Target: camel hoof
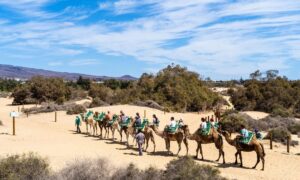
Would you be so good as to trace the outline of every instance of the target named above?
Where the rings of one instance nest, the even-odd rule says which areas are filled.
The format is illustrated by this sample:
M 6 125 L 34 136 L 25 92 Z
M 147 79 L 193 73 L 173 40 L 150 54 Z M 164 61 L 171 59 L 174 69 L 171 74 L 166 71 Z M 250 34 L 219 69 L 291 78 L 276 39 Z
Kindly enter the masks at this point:
M 239 163 L 236 162 L 233 164 L 237 165 Z
M 240 167 L 243 167 L 243 165 L 240 165 Z
M 264 169 L 261 169 L 261 171 L 264 171 Z
M 253 169 L 257 168 L 255 167 L 255 166 L 251 168 Z
M 198 159 L 198 157 L 196 156 L 192 157 L 195 159 Z

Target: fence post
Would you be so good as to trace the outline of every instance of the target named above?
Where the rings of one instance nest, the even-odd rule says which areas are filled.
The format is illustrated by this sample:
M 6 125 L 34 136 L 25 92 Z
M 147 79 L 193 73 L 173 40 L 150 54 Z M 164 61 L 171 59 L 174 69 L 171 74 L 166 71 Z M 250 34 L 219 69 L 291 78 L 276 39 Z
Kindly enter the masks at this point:
M 13 135 L 16 135 L 15 130 L 15 117 L 13 117 Z
M 18 112 L 20 112 L 20 106 L 18 106 Z
M 57 122 L 57 111 L 55 111 L 55 122 Z
M 272 143 L 273 139 L 272 141 L 273 136 L 272 138 L 272 133 L 270 131 L 270 148 L 272 151 L 273 147 Z
M 287 137 L 287 153 L 291 152 L 290 151 L 290 139 L 288 135 Z
M 146 118 L 146 110 L 144 110 L 144 118 Z

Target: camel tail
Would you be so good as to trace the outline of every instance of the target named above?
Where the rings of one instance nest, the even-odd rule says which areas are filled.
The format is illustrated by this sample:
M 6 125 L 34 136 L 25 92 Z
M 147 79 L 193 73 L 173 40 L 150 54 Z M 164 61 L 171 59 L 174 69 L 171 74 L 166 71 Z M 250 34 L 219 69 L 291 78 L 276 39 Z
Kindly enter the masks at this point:
M 263 156 L 267 155 L 265 153 L 265 152 L 263 144 L 260 143 L 260 145 L 262 149 Z

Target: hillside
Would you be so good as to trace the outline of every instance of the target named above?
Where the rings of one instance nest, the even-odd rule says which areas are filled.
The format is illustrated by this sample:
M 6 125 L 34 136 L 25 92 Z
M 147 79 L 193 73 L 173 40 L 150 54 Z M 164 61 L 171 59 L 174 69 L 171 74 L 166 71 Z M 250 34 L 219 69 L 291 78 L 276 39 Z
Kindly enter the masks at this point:
M 129 75 L 125 75 L 120 77 L 118 77 L 98 76 L 75 73 L 61 72 L 39 69 L 24 67 L 0 64 L 0 78 L 8 78 L 29 79 L 34 76 L 38 76 L 53 77 L 59 77 L 63 78 L 67 80 L 76 80 L 80 76 L 98 81 L 110 79 L 127 80 L 136 80 L 136 78 Z

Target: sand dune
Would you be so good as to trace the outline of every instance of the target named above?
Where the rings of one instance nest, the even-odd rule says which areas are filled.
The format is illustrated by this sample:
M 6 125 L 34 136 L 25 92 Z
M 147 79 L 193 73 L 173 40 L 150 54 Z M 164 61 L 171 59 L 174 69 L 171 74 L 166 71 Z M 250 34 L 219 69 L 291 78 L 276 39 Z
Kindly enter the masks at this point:
M 131 162 L 142 168 L 152 165 L 163 169 L 168 162 L 177 157 L 164 156 L 165 148 L 164 141 L 159 137 L 155 135 L 157 154 L 146 154 L 142 157 L 137 156 L 137 152 L 135 148 L 127 149 L 125 145 L 119 142 L 119 134 L 115 135 L 118 140 L 115 144 L 109 140 L 101 140 L 96 137 L 91 137 L 81 134 L 74 134 L 75 127 L 74 124 L 74 116 L 66 115 L 64 111 L 58 112 L 58 122 L 54 123 L 54 113 L 46 113 L 34 115 L 30 115 L 28 119 L 24 114 L 17 119 L 16 128 L 16 136 L 11 135 L 12 123 L 8 113 L 13 110 L 17 110 L 17 107 L 8 105 L 13 100 L 0 98 L 0 118 L 3 122 L 5 126 L 0 127 L 0 154 L 3 156 L 7 154 L 22 153 L 31 151 L 36 152 L 43 156 L 48 157 L 53 169 L 57 170 L 63 167 L 69 162 L 77 158 L 90 158 L 103 157 L 108 159 L 117 166 L 122 166 Z M 222 165 L 212 161 L 217 158 L 218 152 L 213 145 L 203 145 L 204 156 L 209 161 L 197 161 L 201 164 L 208 164 L 219 168 L 223 175 L 230 178 L 245 179 L 300 179 L 300 156 L 293 155 L 300 152 L 299 147 L 292 147 L 290 155 L 285 153 L 285 146 L 277 144 L 275 150 L 269 150 L 268 141 L 264 141 L 266 152 L 266 168 L 264 172 L 260 171 L 261 164 L 259 164 L 257 170 L 242 168 L 233 165 L 235 149 L 225 142 L 225 153 L 227 164 Z M 161 120 L 161 130 L 171 116 L 184 119 L 185 123 L 189 125 L 192 132 L 198 128 L 200 122 L 200 118 L 212 114 L 210 113 L 203 113 L 199 114 L 195 113 L 164 113 L 160 111 L 148 108 L 124 105 L 96 108 L 92 110 L 105 111 L 109 110 L 114 113 L 118 113 L 121 109 L 129 115 L 134 115 L 136 111 L 142 113 L 146 110 L 149 119 L 154 112 Z M 256 156 L 254 152 L 251 153 L 243 153 L 245 167 L 252 167 L 256 160 Z M 189 140 L 190 155 L 195 155 L 196 143 Z M 172 142 L 171 149 L 173 152 L 177 152 L 177 143 Z M 185 154 L 184 144 L 180 154 L 181 155 Z M 153 147 L 151 143 L 148 151 L 152 151 Z M 85 131 L 84 125 L 81 130 Z

